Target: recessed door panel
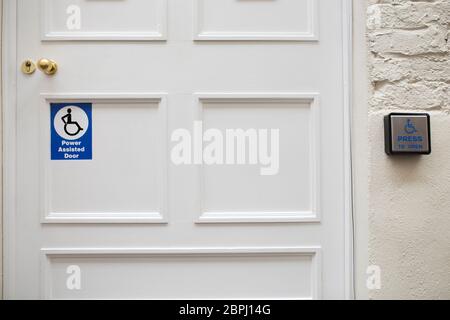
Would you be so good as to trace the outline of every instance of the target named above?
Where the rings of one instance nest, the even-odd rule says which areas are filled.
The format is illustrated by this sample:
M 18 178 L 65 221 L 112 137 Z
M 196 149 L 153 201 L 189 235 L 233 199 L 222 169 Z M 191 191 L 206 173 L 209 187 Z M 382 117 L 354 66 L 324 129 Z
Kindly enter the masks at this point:
M 114 40 L 164 40 L 166 36 L 166 28 L 167 6 L 166 0 L 39 0 L 41 4 L 42 36 L 44 40 Z
M 45 287 L 47 298 L 56 299 L 220 299 L 270 299 L 282 297 L 286 299 L 312 299 L 317 297 L 320 281 L 319 248 L 288 248 L 257 250 L 249 248 L 243 248 L 235 251 L 219 249 L 212 250 L 204 249 L 178 250 L 139 250 L 135 251 L 113 250 L 99 252 L 91 251 L 79 252 L 72 250 L 61 252 L 43 250 L 44 257 Z M 65 285 L 68 272 L 79 272 L 80 282 L 69 288 Z M 80 290 L 72 290 L 78 286 Z
M 196 40 L 260 40 L 309 41 L 318 39 L 318 21 L 317 0 L 196 0 L 196 20 L 195 22 L 196 32 L 195 36 Z
M 166 102 L 164 96 L 148 98 L 137 95 L 127 98 L 101 96 L 96 98 L 82 97 L 85 101 L 89 101 L 92 106 L 90 129 L 92 133 L 92 158 L 87 160 L 66 159 L 52 160 L 48 149 L 49 143 L 50 128 L 55 125 L 49 116 L 52 105 L 51 101 L 64 101 L 63 97 L 56 99 L 51 97 L 46 98 L 41 113 L 41 160 L 43 167 L 41 180 L 43 221 L 51 223 L 96 223 L 100 222 L 129 223 L 161 223 L 166 221 L 164 216 L 166 211 L 167 147 L 166 141 L 167 127 Z M 78 147 L 70 145 L 74 140 L 62 140 L 66 144 L 57 147 L 65 149 Z M 70 105 L 76 104 L 76 99 L 67 94 L 68 100 L 64 104 Z M 75 115 L 71 121 L 78 121 Z M 55 122 L 62 119 L 54 118 Z M 85 131 L 87 125 L 83 125 Z
M 200 179 L 202 194 L 202 214 L 198 222 L 275 222 L 316 221 L 319 217 L 319 193 L 320 155 L 317 151 L 320 138 L 320 119 L 318 95 L 287 94 L 254 96 L 243 94 L 229 94 L 224 96 L 212 95 L 205 97 L 199 96 L 199 106 L 204 132 L 217 129 L 224 133 L 220 138 L 222 146 L 224 165 L 202 165 Z M 214 141 L 204 144 L 211 148 Z

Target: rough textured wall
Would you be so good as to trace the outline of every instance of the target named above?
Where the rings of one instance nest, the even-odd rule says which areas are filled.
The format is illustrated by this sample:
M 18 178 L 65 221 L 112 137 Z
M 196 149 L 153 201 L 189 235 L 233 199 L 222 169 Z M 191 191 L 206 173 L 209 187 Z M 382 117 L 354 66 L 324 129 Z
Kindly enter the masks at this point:
M 370 263 L 381 267 L 382 277 L 382 289 L 371 291 L 371 298 L 450 299 L 450 69 L 450 47 L 449 42 L 450 0 L 428 0 L 418 1 L 396 0 L 369 0 L 368 17 L 368 26 L 370 77 L 372 84 L 372 94 L 369 106 L 369 142 L 370 149 L 369 208 L 369 251 Z M 384 154 L 383 141 L 383 115 L 393 111 L 430 112 L 432 119 L 432 143 L 433 151 L 432 156 L 388 157 Z

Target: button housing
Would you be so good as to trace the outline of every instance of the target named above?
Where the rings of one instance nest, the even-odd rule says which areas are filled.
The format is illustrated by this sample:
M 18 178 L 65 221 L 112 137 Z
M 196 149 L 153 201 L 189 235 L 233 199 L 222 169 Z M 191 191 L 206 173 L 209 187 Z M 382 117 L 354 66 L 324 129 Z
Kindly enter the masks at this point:
M 388 155 L 399 155 L 418 154 L 427 155 L 431 154 L 431 135 L 430 114 L 396 113 L 392 113 L 384 117 L 385 137 L 385 150 Z

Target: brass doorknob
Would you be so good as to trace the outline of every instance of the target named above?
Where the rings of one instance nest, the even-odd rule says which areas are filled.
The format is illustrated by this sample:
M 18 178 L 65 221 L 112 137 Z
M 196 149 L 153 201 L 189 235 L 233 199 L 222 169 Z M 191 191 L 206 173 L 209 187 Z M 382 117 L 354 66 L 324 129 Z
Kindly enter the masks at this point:
M 58 66 L 56 62 L 52 60 L 43 58 L 39 60 L 37 64 L 39 69 L 43 72 L 48 75 L 53 75 L 57 72 L 58 68 Z

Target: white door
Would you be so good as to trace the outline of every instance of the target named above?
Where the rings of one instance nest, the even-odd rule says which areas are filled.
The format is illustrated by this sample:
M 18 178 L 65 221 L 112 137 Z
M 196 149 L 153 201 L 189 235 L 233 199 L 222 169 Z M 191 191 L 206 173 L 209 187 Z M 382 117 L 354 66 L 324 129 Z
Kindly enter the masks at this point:
M 5 293 L 10 298 L 86 299 L 109 298 L 191 299 L 206 298 L 291 299 L 344 298 L 350 295 L 349 215 L 348 157 L 345 78 L 345 1 L 323 0 L 287 0 L 253 1 L 231 0 L 16 0 L 7 0 L 5 10 L 10 38 L 17 32 L 17 45 L 7 51 L 7 60 L 16 62 L 8 80 L 9 91 L 6 116 L 17 120 L 6 124 Z M 52 59 L 59 68 L 54 75 L 22 73 L 19 65 L 28 58 L 35 62 L 41 58 Z

